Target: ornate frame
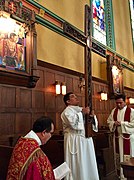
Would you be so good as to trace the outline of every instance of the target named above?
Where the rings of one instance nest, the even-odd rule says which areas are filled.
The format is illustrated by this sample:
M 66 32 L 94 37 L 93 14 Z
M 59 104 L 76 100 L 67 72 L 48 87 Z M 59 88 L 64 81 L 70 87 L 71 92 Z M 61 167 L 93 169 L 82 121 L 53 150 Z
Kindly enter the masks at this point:
M 5 12 L 9 14 L 12 19 L 16 20 L 16 22 L 19 22 L 23 24 L 25 30 L 26 42 L 26 46 L 25 63 L 26 63 L 25 67 L 25 71 L 18 70 L 10 68 L 3 68 L 1 65 L 0 70 L 0 83 L 5 84 L 21 86 L 32 88 L 36 86 L 36 82 L 37 82 L 39 78 L 37 75 L 37 59 L 36 36 L 37 36 L 35 28 L 35 14 L 32 10 L 25 6 L 23 6 L 22 2 L 18 0 L 2 0 L 0 3 L 0 12 Z
M 124 93 L 123 80 L 123 69 L 121 65 L 121 60 L 116 57 L 109 55 L 107 55 L 107 77 L 109 84 L 109 98 L 111 98 L 111 99 L 115 97 L 116 95 Z

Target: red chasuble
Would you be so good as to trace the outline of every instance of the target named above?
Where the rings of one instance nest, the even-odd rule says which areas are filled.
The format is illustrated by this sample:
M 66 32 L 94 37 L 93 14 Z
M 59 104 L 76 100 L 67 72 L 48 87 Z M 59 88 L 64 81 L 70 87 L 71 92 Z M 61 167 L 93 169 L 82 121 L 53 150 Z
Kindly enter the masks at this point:
M 26 138 L 20 138 L 15 147 L 9 164 L 7 176 L 7 180 L 55 180 L 53 170 L 51 165 L 47 157 L 41 149 L 38 144 L 34 139 Z
M 129 140 L 130 135 L 128 134 L 122 134 L 123 136 L 123 147 L 124 155 L 130 155 L 130 138 Z M 130 117 L 131 109 L 128 107 L 127 106 L 124 117 L 124 121 L 126 121 L 130 122 Z M 117 127 L 115 131 L 115 136 L 117 137 L 115 142 L 116 144 L 116 153 L 119 153 L 119 147 L 118 136 L 119 136 L 117 131 Z M 118 109 L 116 108 L 113 115 L 114 121 L 117 121 L 117 117 Z

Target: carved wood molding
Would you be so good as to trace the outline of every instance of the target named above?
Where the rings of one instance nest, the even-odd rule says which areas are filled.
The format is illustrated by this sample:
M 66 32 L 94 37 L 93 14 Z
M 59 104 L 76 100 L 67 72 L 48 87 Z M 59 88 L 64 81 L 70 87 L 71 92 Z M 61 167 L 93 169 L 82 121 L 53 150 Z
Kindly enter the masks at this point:
M 92 42 L 92 51 L 93 51 L 98 54 L 104 57 L 106 57 L 106 48 L 105 48 L 94 42 Z
M 63 25 L 63 32 L 75 40 L 79 43 L 85 46 L 86 45 L 87 37 L 81 32 L 77 30 L 77 29 L 67 22 L 64 22 Z
M 31 88 L 34 88 L 36 85 L 37 80 L 38 82 L 39 77 L 35 76 L 30 76 L 23 74 L 17 74 L 9 72 L 6 72 L 0 71 L 0 83 L 2 84 L 6 84 L 20 86 Z

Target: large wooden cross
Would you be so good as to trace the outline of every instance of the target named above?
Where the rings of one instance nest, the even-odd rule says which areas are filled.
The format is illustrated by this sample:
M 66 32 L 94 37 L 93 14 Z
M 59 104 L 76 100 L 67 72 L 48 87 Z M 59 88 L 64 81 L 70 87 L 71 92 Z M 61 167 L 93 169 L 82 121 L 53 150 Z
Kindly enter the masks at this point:
M 92 75 L 91 52 L 91 23 L 92 13 L 91 9 L 87 4 L 85 7 L 85 35 L 87 38 L 87 42 L 85 48 L 85 107 L 89 106 L 90 110 L 92 110 Z M 93 134 L 91 119 L 89 115 L 86 115 L 85 122 L 85 129 L 87 139 L 88 137 L 92 137 L 94 133 Z

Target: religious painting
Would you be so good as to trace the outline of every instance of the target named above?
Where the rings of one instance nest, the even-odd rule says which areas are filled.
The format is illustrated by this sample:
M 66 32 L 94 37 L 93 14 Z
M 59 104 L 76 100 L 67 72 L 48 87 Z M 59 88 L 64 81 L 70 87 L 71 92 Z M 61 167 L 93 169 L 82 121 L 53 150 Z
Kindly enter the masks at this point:
M 26 62 L 25 64 L 26 45 L 25 40 L 26 42 L 25 31 L 23 25 L 23 24 L 12 19 L 5 14 L 0 17 L 0 67 L 12 70 L 16 70 L 25 71 L 26 67 L 25 66 Z M 3 29 L 3 25 L 4 23 L 4 27 Z
M 122 75 L 121 71 L 118 67 L 114 65 L 113 67 L 112 65 L 112 72 L 113 86 L 113 93 L 115 94 L 119 94 L 120 92 L 120 87 L 122 79 Z
M 107 55 L 107 75 L 109 83 L 109 92 L 110 98 L 114 98 L 116 95 L 124 93 L 123 92 L 123 71 L 122 71 L 123 69 L 120 62 L 120 59 L 113 57 L 115 56 Z
M 35 24 L 36 20 L 35 19 L 35 11 L 33 11 L 33 6 L 31 6 L 26 0 L 24 4 L 22 1 L 14 0 L 11 1 L 7 0 L 1 0 L 0 7 L 1 8 L 0 15 L 0 84 L 6 84 L 11 85 L 22 86 L 30 88 L 34 88 L 35 87 L 38 80 L 39 79 L 37 69 L 37 45 L 36 47 L 37 40 L 37 36 Z

